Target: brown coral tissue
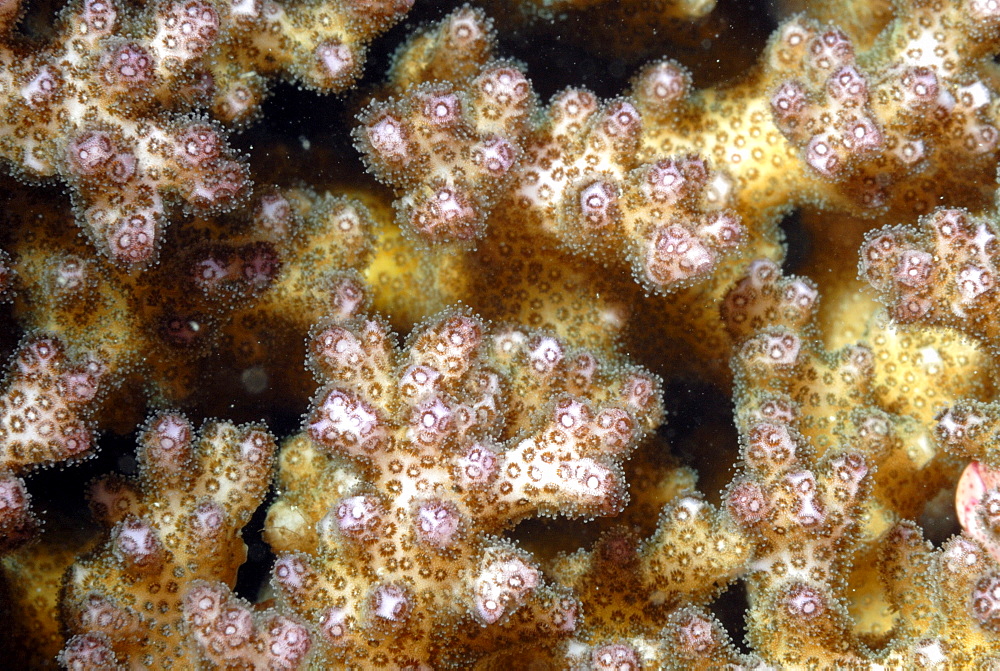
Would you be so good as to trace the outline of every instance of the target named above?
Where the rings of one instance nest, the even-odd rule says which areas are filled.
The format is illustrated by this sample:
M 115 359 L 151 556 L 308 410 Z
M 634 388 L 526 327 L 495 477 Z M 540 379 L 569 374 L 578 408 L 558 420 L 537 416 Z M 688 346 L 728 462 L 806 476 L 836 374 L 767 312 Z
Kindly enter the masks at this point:
M 1000 0 L 0 0 L 0 357 L 0 667 L 16 669 L 684 670 L 743 669 L 1000 669 Z

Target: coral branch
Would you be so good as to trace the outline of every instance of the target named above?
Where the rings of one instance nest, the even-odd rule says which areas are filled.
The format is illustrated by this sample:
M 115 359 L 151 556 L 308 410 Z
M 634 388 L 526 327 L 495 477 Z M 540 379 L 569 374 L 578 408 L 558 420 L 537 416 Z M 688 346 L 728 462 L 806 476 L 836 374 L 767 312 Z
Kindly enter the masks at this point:
M 352 665 L 367 657 L 384 664 L 436 663 L 491 651 L 516 636 L 562 637 L 575 630 L 576 603 L 560 589 L 545 585 L 540 571 L 527 553 L 493 536 L 530 515 L 606 516 L 621 509 L 626 497 L 619 462 L 658 420 L 657 381 L 637 368 L 604 363 L 588 352 L 573 352 L 552 336 L 510 328 L 488 329 L 478 318 L 455 310 L 431 320 L 410 338 L 406 351 L 399 352 L 383 322 L 361 318 L 321 328 L 311 343 L 312 367 L 320 378 L 332 381 L 318 392 L 304 434 L 282 449 L 280 481 L 289 494 L 278 499 L 268 514 L 268 540 L 281 555 L 273 572 L 280 599 L 326 633 L 336 659 Z M 489 640 L 467 635 L 469 626 L 484 627 Z
M 269 485 L 275 446 L 270 434 L 258 427 L 217 423 L 207 424 L 197 436 L 183 415 L 162 414 L 151 419 L 139 442 L 140 477 L 131 481 L 111 476 L 93 484 L 90 506 L 96 518 L 110 530 L 103 545 L 68 569 L 62 603 L 65 622 L 73 635 L 61 655 L 61 662 L 72 669 L 78 663 L 89 669 L 96 658 L 119 664 L 131 659 L 150 659 L 150 664 L 195 666 L 201 654 L 195 645 L 202 635 L 188 636 L 182 621 L 182 602 L 199 586 L 198 579 L 220 581 L 231 586 L 247 552 L 239 533 L 261 501 Z

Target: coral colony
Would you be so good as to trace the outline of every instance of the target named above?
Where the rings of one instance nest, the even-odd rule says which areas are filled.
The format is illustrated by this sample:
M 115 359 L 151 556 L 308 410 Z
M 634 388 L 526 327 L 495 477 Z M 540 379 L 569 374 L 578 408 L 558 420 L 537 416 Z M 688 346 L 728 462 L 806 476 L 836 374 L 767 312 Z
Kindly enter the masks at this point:
M 0 346 L 9 360 L 0 387 L 0 650 L 11 669 L 199 669 L 1000 669 L 1000 207 L 995 196 L 1000 142 L 1000 0 L 841 0 L 744 3 L 685 0 L 484 0 L 476 4 L 402 0 L 0 0 Z M 531 43 L 621 70 L 615 89 L 597 91 L 584 67 L 538 75 Z M 267 130 L 294 115 L 319 114 L 305 138 Z M 769 38 L 736 47 L 748 14 Z

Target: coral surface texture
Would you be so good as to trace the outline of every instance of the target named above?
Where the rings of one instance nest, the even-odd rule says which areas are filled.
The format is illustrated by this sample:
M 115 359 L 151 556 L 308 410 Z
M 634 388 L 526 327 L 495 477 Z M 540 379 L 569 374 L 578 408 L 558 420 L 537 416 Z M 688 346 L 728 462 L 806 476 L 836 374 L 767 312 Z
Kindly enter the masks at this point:
M 1000 0 L 0 0 L 0 362 L 0 553 L 0 668 L 36 670 L 670 671 L 1000 669 Z

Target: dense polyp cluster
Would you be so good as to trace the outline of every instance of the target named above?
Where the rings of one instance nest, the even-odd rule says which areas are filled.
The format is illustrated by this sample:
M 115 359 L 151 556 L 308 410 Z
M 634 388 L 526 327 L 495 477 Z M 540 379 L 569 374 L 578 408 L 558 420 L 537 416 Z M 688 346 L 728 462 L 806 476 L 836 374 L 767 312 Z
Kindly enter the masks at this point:
M 768 660 L 785 665 L 904 664 L 935 658 L 963 659 L 963 646 L 932 639 L 926 629 L 916 634 L 899 614 L 886 624 L 870 608 L 880 602 L 897 608 L 903 592 L 878 563 L 897 539 L 901 521 L 917 517 L 929 498 L 915 492 L 939 489 L 958 477 L 955 456 L 984 459 L 981 449 L 969 448 L 963 453 L 948 436 L 958 435 L 978 446 L 991 444 L 986 435 L 948 427 L 981 426 L 985 413 L 955 411 L 938 418 L 922 403 L 903 403 L 896 398 L 900 381 L 914 383 L 917 375 L 935 375 L 924 363 L 961 354 L 964 345 L 944 332 L 908 338 L 877 322 L 869 327 L 870 345 L 852 345 L 830 354 L 816 344 L 812 323 L 819 298 L 813 286 L 795 277 L 784 277 L 775 265 L 758 260 L 724 300 L 723 317 L 739 347 L 732 363 L 737 377 L 736 419 L 742 435 L 741 469 L 725 492 L 725 508 L 753 546 L 746 579 L 749 599 L 748 638 L 756 650 L 769 650 Z M 971 506 L 989 506 L 981 478 L 977 488 L 960 484 L 959 497 Z M 858 634 L 866 628 L 881 632 L 881 651 L 873 650 L 870 640 Z M 942 583 L 928 578 L 929 599 L 941 599 Z M 963 524 L 971 537 L 984 538 L 984 524 Z M 946 391 L 934 404 L 938 410 L 956 399 Z M 960 519 L 981 519 L 960 511 Z
M 667 292 L 708 278 L 722 259 L 732 257 L 746 238 L 746 230 L 731 206 L 732 182 L 696 154 L 643 162 L 635 160 L 644 121 L 632 101 L 622 98 L 601 104 L 589 90 L 569 89 L 556 96 L 540 119 L 533 118 L 534 96 L 524 73 L 512 64 L 490 60 L 495 40 L 490 23 L 480 13 L 464 8 L 414 38 L 402 50 L 389 79 L 389 90 L 400 95 L 398 100 L 372 104 L 362 114 L 354 137 L 372 172 L 401 195 L 395 204 L 401 226 L 420 240 L 458 242 L 482 237 L 488 226 L 508 228 L 511 211 L 517 212 L 519 227 L 530 226 L 575 255 L 594 256 L 603 263 L 630 264 L 638 281 L 651 290 Z M 685 88 L 675 82 L 670 91 L 651 95 L 676 96 Z M 507 211 L 492 217 L 491 210 Z
M 547 645 L 531 650 L 532 658 L 558 666 L 562 662 L 575 668 L 710 668 L 714 665 L 749 663 L 752 658 L 738 654 L 714 619 L 697 606 L 708 603 L 745 569 L 752 546 L 731 519 L 698 497 L 682 494 L 663 507 L 655 532 L 642 540 L 621 528 L 604 535 L 593 548 L 557 558 L 551 570 L 561 583 L 570 586 L 579 597 L 585 618 L 573 637 L 557 648 Z M 515 657 L 508 656 L 504 660 L 513 664 Z
M 283 75 L 324 91 L 338 91 L 353 81 L 360 71 L 365 43 L 392 24 L 411 4 L 403 0 L 367 3 L 336 2 L 282 6 L 272 2 L 226 3 L 195 0 L 154 4 L 135 16 L 114 0 L 80 0 L 67 6 L 49 45 L 26 59 L 22 55 L 29 44 L 14 35 L 0 50 L 0 130 L 0 154 L 27 178 L 61 177 L 70 185 L 80 222 L 98 248 L 120 266 L 146 266 L 155 256 L 172 213 L 167 209 L 173 201 L 201 214 L 233 210 L 251 190 L 248 167 L 228 146 L 225 131 L 201 114 L 207 109 L 224 122 L 251 118 L 265 93 L 269 76 Z
M 727 507 L 739 525 L 755 537 L 756 547 L 748 577 L 752 606 L 748 621 L 749 633 L 757 648 L 769 648 L 771 658 L 784 664 L 842 663 L 853 650 L 840 651 L 845 658 L 828 657 L 849 628 L 849 618 L 837 596 L 842 589 L 861 510 L 871 484 L 870 467 L 864 454 L 846 449 L 816 460 L 805 441 L 795 433 L 795 427 L 775 422 L 762 422 L 751 426 L 744 448 L 745 472 L 735 480 L 727 496 Z
M 282 671 L 306 668 L 314 648 L 311 633 L 303 624 L 285 615 L 275 612 L 255 612 L 250 604 L 233 596 L 224 584 L 195 580 L 186 595 L 182 606 L 184 618 L 196 641 L 204 662 L 214 668 L 264 668 Z
M 328 383 L 318 392 L 303 435 L 284 446 L 278 483 L 284 493 L 269 510 L 266 537 L 280 556 L 273 573 L 279 600 L 320 629 L 336 660 L 354 666 L 397 666 L 465 661 L 503 647 L 505 641 L 557 640 L 575 631 L 579 605 L 565 589 L 549 585 L 528 553 L 493 536 L 526 517 L 537 515 L 613 515 L 627 500 L 619 462 L 659 420 L 658 382 L 640 369 L 568 349 L 554 337 L 513 327 L 489 327 L 463 311 L 450 311 L 419 328 L 400 352 L 383 321 L 359 318 L 323 327 L 311 341 L 312 367 Z
M 100 668 L 142 660 L 146 666 L 165 668 L 196 668 L 202 659 L 219 660 L 204 629 L 214 613 L 209 608 L 196 609 L 206 594 L 225 595 L 226 589 L 197 582 L 203 580 L 232 586 L 247 551 L 239 533 L 261 502 L 269 486 L 275 448 L 273 438 L 261 427 L 208 423 L 198 434 L 183 416 L 168 413 L 152 417 L 140 440 L 138 458 L 141 475 L 133 480 L 110 475 L 92 485 L 91 506 L 94 516 L 109 530 L 102 545 L 69 567 L 62 602 L 64 620 L 72 636 L 60 657 L 67 668 Z M 254 645 L 261 637 L 221 627 L 228 648 Z M 232 658 L 239 658 L 245 651 L 232 649 Z M 254 659 L 252 649 L 243 658 Z M 226 612 L 240 613 L 238 607 Z
M 93 446 L 93 438 L 86 420 L 100 389 L 105 367 L 99 358 L 89 353 L 73 359 L 58 338 L 39 334 L 24 341 L 16 354 L 6 379 L 5 390 L 0 399 L 0 454 L 2 469 L 22 472 L 38 466 L 50 465 L 86 455 Z
M 522 131 L 534 107 L 531 86 L 524 74 L 511 63 L 489 63 L 472 81 L 431 83 L 411 91 L 398 103 L 374 103 L 361 117 L 362 125 L 356 135 L 358 146 L 379 178 L 403 192 L 396 204 L 400 223 L 414 235 L 429 242 L 468 241 L 482 236 L 494 195 L 500 192 L 519 156 Z
M 738 383 L 736 421 L 751 440 L 757 434 L 771 437 L 767 442 L 788 447 L 805 439 L 815 459 L 842 450 L 846 443 L 863 452 L 869 467 L 879 469 L 869 507 L 868 533 L 881 534 L 896 520 L 915 517 L 927 500 L 923 495 L 914 496 L 916 486 L 932 491 L 958 476 L 957 465 L 941 449 L 941 440 L 935 438 L 938 413 L 968 394 L 990 394 L 988 364 L 982 352 L 952 332 L 943 330 L 904 335 L 878 316 L 870 323 L 864 340 L 831 353 L 818 344 L 813 323 L 819 297 L 812 285 L 799 277 L 786 277 L 769 261 L 752 262 L 745 277 L 733 287 L 723 304 L 723 317 L 734 339 L 743 343 L 733 361 Z M 756 502 L 756 495 L 741 486 L 732 490 L 741 494 L 734 502 Z M 950 386 L 941 374 L 944 370 L 961 371 L 961 380 Z
M 741 342 L 761 331 L 779 325 L 794 331 L 806 331 L 814 317 L 819 295 L 815 285 L 808 279 L 794 276 L 785 277 L 776 263 L 766 259 L 757 259 L 750 263 L 745 274 L 727 294 L 720 308 L 723 321 L 734 341 Z
M 561 245 L 576 254 L 596 256 L 603 262 L 629 262 L 636 280 L 649 290 L 666 293 L 702 280 L 714 271 L 722 258 L 734 256 L 747 234 L 738 214 L 731 209 L 732 182 L 724 172 L 712 169 L 702 157 L 692 154 L 644 163 L 636 158 L 644 119 L 631 100 L 619 99 L 600 104 L 594 95 L 586 90 L 570 89 L 556 96 L 546 111 L 546 120 L 527 143 L 526 156 L 519 169 L 516 187 L 510 198 L 535 227 L 556 238 Z
M 755 43 L 747 3 L 675 2 L 488 1 L 496 19 L 465 5 L 411 33 L 383 71 L 322 110 L 323 128 L 291 122 L 250 128 L 274 78 L 323 94 L 355 88 L 368 44 L 410 10 L 411 0 L 71 2 L 50 22 L 45 3 L 0 2 L 0 157 L 14 176 L 0 181 L 0 346 L 13 353 L 0 396 L 0 654 L 18 668 L 549 668 L 556 669 L 967 668 L 1000 666 L 1000 453 L 997 448 L 996 191 L 998 6 L 995 0 L 776 2 L 772 39 Z M 289 434 L 279 454 L 264 427 L 209 419 L 199 436 L 175 406 L 195 417 L 259 418 Z M 109 475 L 90 487 L 92 525 L 83 520 L 79 468 L 104 471 L 110 461 L 135 477 Z M 603 74 L 638 68 L 622 92 L 585 90 L 587 62 Z M 142 423 L 136 456 L 107 447 L 91 464 L 61 469 Z M 254 513 L 265 515 L 263 546 L 240 537 Z M 225 125 L 239 126 L 253 159 L 233 152 Z M 623 360 L 622 353 L 669 379 L 662 394 L 657 377 Z M 370 176 L 367 182 L 349 150 L 352 137 Z M 500 58 L 499 39 L 529 64 Z M 296 117 L 296 96 L 274 108 Z M 661 405 L 678 412 L 663 430 Z M 260 508 L 275 472 L 275 498 Z M 416 11 L 438 18 L 437 2 Z
M 988 33 L 997 17 L 982 13 L 976 3 L 945 3 L 943 7 L 917 6 L 910 15 L 898 18 L 866 53 L 875 55 L 874 66 L 861 67 L 852 39 L 837 28 L 797 19 L 783 25 L 773 43 L 771 59 L 779 83 L 769 99 L 773 116 L 783 135 L 802 150 L 807 165 L 823 178 L 841 183 L 841 191 L 864 208 L 880 208 L 906 190 L 897 175 L 939 174 L 949 157 L 984 166 L 997 148 L 998 132 L 991 108 L 992 94 L 983 80 L 956 76 L 962 63 L 974 67 L 982 56 Z M 958 39 L 940 29 L 949 23 L 966 26 Z M 926 212 L 929 201 L 909 190 L 906 197 L 917 198 Z
M 940 208 L 920 220 L 919 228 L 897 226 L 884 228 L 871 233 L 861 250 L 860 273 L 873 286 L 896 320 L 902 323 L 952 326 L 961 331 L 978 338 L 995 348 L 999 337 L 995 320 L 997 240 L 992 216 L 975 216 L 965 210 Z
M 451 15 L 411 43 L 409 63 L 404 60 L 390 80 L 391 88 L 402 91 L 402 99 L 372 103 L 359 117 L 361 124 L 354 137 L 372 172 L 401 195 L 395 204 L 399 222 L 406 231 L 426 242 L 467 242 L 483 236 L 491 205 L 503 191 L 522 152 L 523 137 L 536 104 L 530 81 L 516 64 L 500 61 L 476 62 L 492 50 L 492 26 L 481 13 L 466 8 Z M 436 61 L 439 53 L 451 57 L 469 55 L 475 71 L 449 71 Z M 459 54 L 448 53 L 457 47 Z
M 801 431 L 823 451 L 837 442 L 850 422 L 852 412 L 871 398 L 871 384 L 875 363 L 871 349 L 863 344 L 850 345 L 836 352 L 828 352 L 816 342 L 809 328 L 818 297 L 811 284 L 798 278 L 784 278 L 776 266 L 765 261 L 751 263 L 747 276 L 736 285 L 725 300 L 723 313 L 730 331 L 740 344 L 732 362 L 739 389 L 736 413 L 738 426 L 745 428 L 760 416 L 769 399 L 791 398 L 802 408 Z M 770 313 L 773 317 L 764 322 L 757 316 Z
M 80 221 L 99 248 L 117 263 L 127 265 L 145 264 L 153 257 L 166 221 L 166 200 L 173 199 L 205 211 L 229 208 L 249 190 L 248 175 L 225 145 L 220 129 L 206 122 L 176 115 L 192 109 L 175 109 L 173 117 L 164 115 L 161 100 L 169 99 L 168 91 L 183 82 L 192 61 L 203 54 L 218 36 L 219 16 L 208 3 L 165 6 L 170 17 L 155 36 L 130 40 L 117 36 L 129 31 L 123 9 L 105 0 L 90 0 L 68 7 L 64 21 L 48 51 L 28 60 L 16 59 L 16 42 L 5 49 L 3 124 L 8 139 L 2 154 L 29 178 L 59 175 L 72 185 Z M 31 137 L 31 143 L 14 142 L 15 138 Z
M 277 75 L 323 93 L 337 92 L 348 88 L 361 75 L 368 43 L 402 18 L 413 5 L 413 0 L 331 0 L 319 3 L 299 2 L 284 3 L 266 2 L 219 3 L 217 8 L 225 38 L 218 40 L 209 54 L 207 71 L 213 86 L 210 92 L 212 114 L 223 121 L 245 122 L 257 116 L 259 104 L 268 92 L 268 80 Z
M 987 56 L 995 46 L 993 27 L 997 17 L 975 2 L 958 2 L 914 3 L 896 14 L 873 39 L 844 15 L 844 28 L 799 15 L 780 24 L 761 59 L 760 68 L 729 87 L 686 92 L 684 71 L 663 61 L 644 70 L 636 81 L 635 95 L 644 117 L 651 114 L 670 123 L 646 124 L 641 143 L 645 155 L 697 151 L 730 173 L 736 187 L 733 195 L 747 227 L 767 226 L 775 208 L 819 201 L 843 211 L 863 215 L 889 211 L 925 214 L 936 204 L 936 196 L 960 197 L 971 202 L 980 197 L 983 172 L 991 172 L 998 136 Z
M 804 157 L 808 165 L 819 174 L 831 179 L 842 176 L 874 154 L 883 152 L 888 144 L 894 147 L 893 158 L 906 166 L 923 160 L 924 148 L 922 142 L 903 137 L 885 138 L 870 106 L 870 86 L 867 78 L 857 69 L 853 46 L 845 34 L 835 29 L 821 30 L 816 26 L 801 22 L 792 22 L 783 27 L 779 40 L 778 60 L 788 62 L 795 58 L 802 59 L 804 82 L 789 80 L 779 85 L 770 102 L 776 123 L 786 137 L 804 150 Z M 905 102 L 915 107 L 934 99 L 937 93 L 936 78 L 929 70 L 909 71 L 903 80 L 911 82 Z M 862 195 L 868 207 L 877 206 L 880 195 L 874 192 Z
M 989 591 L 999 565 L 976 541 L 964 534 L 953 537 L 937 550 L 923 539 L 920 529 L 910 522 L 896 526 L 886 538 L 879 557 L 879 569 L 883 573 L 890 602 L 896 614 L 896 627 L 900 637 L 879 656 L 886 665 L 927 666 L 944 663 L 966 665 L 997 663 L 998 638 L 991 621 L 996 594 Z
M 838 650 L 838 638 L 848 641 L 849 619 L 838 594 L 843 590 L 862 511 L 870 492 L 875 455 L 864 451 L 870 441 L 846 442 L 853 411 L 868 398 L 866 382 L 873 373 L 873 360 L 867 348 L 846 348 L 837 357 L 811 347 L 806 330 L 816 304 L 816 291 L 799 279 L 782 277 L 778 267 L 759 261 L 726 298 L 724 316 L 733 334 L 744 341 L 733 361 L 738 380 L 736 418 L 742 430 L 742 472 L 733 480 L 726 494 L 726 507 L 736 524 L 755 540 L 747 579 L 751 608 L 748 618 L 748 632 L 757 649 L 767 648 L 774 662 L 796 665 L 845 663 L 860 651 L 849 648 Z M 780 326 L 771 326 L 759 317 L 769 312 Z
M 21 476 L 37 468 L 70 462 L 90 456 L 94 441 L 89 420 L 101 390 L 106 368 L 100 358 L 89 352 L 73 357 L 59 339 L 53 336 L 38 334 L 23 341 L 14 357 L 6 377 L 3 392 L 0 396 L 0 549 L 7 551 L 32 538 L 37 530 L 37 520 L 29 509 L 30 499 Z

